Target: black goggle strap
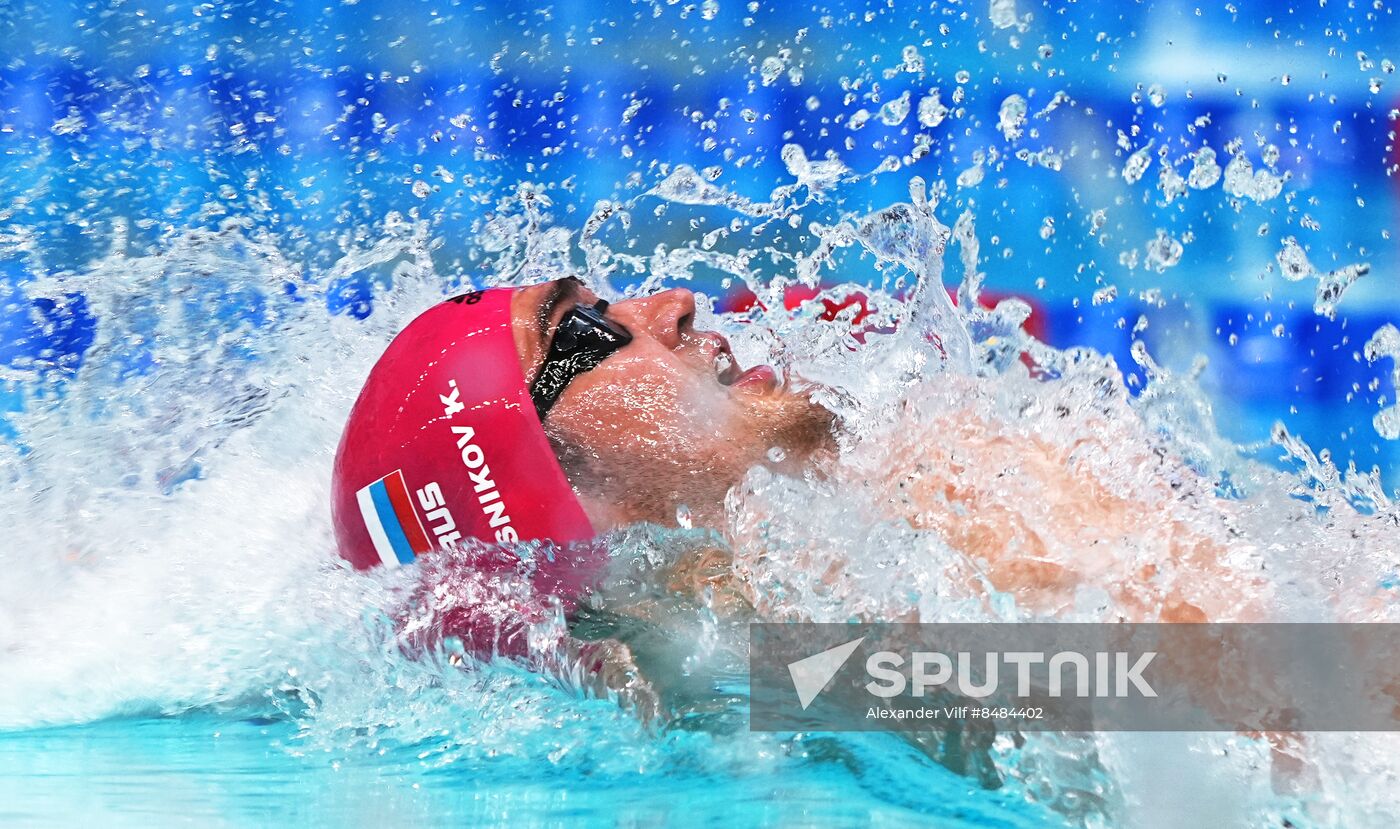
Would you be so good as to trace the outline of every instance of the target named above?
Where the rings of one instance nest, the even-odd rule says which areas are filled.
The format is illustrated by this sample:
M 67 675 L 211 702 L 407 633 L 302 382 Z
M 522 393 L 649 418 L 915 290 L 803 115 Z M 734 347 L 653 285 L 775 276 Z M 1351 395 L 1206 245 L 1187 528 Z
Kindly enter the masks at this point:
M 600 300 L 595 307 L 579 306 L 568 313 L 558 327 L 538 373 L 530 387 L 530 394 L 540 420 L 544 419 L 570 382 L 580 375 L 594 368 L 609 356 L 631 341 L 630 334 L 603 318 L 608 303 Z

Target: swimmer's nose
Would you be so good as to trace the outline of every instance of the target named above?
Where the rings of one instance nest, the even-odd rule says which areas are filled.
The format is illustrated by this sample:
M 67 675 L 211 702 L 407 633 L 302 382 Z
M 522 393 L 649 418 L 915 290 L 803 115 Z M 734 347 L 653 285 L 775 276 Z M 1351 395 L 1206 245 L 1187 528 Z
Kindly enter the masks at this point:
M 683 334 L 693 323 L 695 312 L 694 292 L 681 288 L 674 288 L 652 295 L 616 303 L 610 306 L 609 314 L 623 324 L 635 336 L 642 334 L 649 335 L 672 350 L 680 346 Z

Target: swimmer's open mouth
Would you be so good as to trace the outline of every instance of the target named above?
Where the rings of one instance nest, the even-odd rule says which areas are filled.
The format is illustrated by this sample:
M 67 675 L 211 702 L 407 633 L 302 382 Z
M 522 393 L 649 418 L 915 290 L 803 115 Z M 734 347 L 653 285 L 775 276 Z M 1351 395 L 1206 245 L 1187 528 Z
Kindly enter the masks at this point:
M 740 368 L 733 356 L 727 351 L 721 351 L 716 353 L 714 360 L 717 378 L 721 384 L 727 386 L 731 385 L 740 374 Z
M 775 369 L 767 365 L 757 365 L 746 370 L 742 369 L 734 357 L 727 341 L 722 335 L 714 332 L 706 332 L 703 336 L 705 344 L 701 351 L 709 351 L 716 374 L 716 378 L 720 384 L 729 387 L 757 387 L 761 389 L 773 389 L 779 384 Z

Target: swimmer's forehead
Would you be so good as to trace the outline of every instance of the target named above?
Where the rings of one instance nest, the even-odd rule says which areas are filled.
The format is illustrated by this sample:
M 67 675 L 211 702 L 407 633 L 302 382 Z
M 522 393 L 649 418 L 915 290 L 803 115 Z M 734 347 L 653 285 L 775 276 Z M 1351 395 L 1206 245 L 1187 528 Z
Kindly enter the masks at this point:
M 532 378 L 543 359 L 554 331 L 564 315 L 580 302 L 589 304 L 597 302 L 598 298 L 577 279 L 569 277 L 538 284 L 516 292 L 512 298 L 511 310 L 513 336 L 526 378 Z

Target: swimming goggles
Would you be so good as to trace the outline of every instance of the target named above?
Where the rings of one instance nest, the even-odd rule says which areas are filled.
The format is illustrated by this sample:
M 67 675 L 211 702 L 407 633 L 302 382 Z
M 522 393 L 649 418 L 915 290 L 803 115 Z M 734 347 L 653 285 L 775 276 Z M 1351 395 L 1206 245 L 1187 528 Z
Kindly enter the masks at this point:
M 540 369 L 529 390 L 541 423 L 569 384 L 580 375 L 596 367 L 605 359 L 631 342 L 632 336 L 623 327 L 603 317 L 610 303 L 600 299 L 595 305 L 579 304 L 566 314 L 558 325 Z

